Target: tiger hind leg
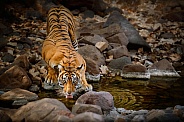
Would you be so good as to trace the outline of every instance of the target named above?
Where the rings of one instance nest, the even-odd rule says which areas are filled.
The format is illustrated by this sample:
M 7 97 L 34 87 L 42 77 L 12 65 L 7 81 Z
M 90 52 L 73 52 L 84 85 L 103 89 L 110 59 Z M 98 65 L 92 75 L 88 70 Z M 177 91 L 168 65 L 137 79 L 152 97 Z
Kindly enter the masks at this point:
M 57 74 L 56 70 L 49 66 L 48 67 L 48 72 L 46 78 L 45 77 L 45 82 L 49 84 L 57 84 L 58 80 L 57 79 Z

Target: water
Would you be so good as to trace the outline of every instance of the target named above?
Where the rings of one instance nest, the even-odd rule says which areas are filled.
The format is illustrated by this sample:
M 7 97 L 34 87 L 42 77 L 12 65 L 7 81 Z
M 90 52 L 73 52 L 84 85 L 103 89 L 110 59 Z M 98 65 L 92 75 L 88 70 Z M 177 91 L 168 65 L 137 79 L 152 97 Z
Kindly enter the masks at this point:
M 176 105 L 184 105 L 184 94 L 183 96 L 184 90 L 184 83 L 180 77 L 179 79 L 173 78 L 152 78 L 149 80 L 145 80 L 123 79 L 119 77 L 114 77 L 116 78 L 102 78 L 100 82 L 98 83 L 90 83 L 93 85 L 94 91 L 107 91 L 109 92 L 113 95 L 114 99 L 114 103 L 116 108 L 124 108 L 128 110 L 132 110 L 149 109 L 147 110 L 154 109 L 164 109 L 168 107 L 173 107 Z M 75 103 L 75 100 L 71 99 L 67 99 L 63 97 L 58 97 L 56 93 L 54 92 L 47 91 L 39 94 L 40 98 L 48 97 L 52 98 L 56 98 L 61 101 L 62 101 L 70 110 Z

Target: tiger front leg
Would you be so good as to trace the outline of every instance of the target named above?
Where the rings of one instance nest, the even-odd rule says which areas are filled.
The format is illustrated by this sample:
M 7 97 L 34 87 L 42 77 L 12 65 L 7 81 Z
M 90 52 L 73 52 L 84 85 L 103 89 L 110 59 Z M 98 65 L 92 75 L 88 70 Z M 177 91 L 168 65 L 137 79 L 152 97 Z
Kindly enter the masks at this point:
M 82 84 L 85 89 L 85 91 L 92 91 L 93 89 L 92 85 L 87 83 L 85 76 L 85 73 L 83 73 L 82 78 Z
M 57 71 L 51 67 L 49 65 L 48 67 L 48 72 L 46 78 L 45 77 L 45 82 L 49 84 L 57 84 L 58 80 L 57 79 Z

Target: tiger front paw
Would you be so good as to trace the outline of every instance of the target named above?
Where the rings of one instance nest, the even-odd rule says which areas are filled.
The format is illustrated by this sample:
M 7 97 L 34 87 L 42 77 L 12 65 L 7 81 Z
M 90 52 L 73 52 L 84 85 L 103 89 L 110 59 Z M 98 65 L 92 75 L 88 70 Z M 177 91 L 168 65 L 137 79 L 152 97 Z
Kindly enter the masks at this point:
M 48 74 L 45 79 L 45 82 L 48 84 L 56 84 L 57 83 L 57 79 L 56 75 L 50 74 Z
M 85 87 L 85 91 L 92 91 L 93 89 L 92 85 L 90 84 L 88 84 L 83 87 Z

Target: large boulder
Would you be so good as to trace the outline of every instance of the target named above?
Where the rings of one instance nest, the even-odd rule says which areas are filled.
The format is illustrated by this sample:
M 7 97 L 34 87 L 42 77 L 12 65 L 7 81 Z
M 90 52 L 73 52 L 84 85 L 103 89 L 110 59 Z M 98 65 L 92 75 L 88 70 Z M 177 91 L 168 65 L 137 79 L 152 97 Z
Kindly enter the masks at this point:
M 115 11 L 111 13 L 106 22 L 105 21 L 103 28 L 104 26 L 104 28 L 109 26 L 115 23 L 115 24 L 119 24 L 119 25 L 121 29 L 125 34 L 128 39 L 129 43 L 128 44 L 128 49 L 134 49 L 142 47 L 146 50 L 150 50 L 151 48 L 144 39 L 140 36 L 138 31 L 132 26 L 134 25 L 131 25 L 127 19 L 119 12 L 117 11 Z
M 113 109 L 114 107 L 114 105 L 113 96 L 108 92 L 103 91 L 99 92 L 91 91 L 89 92 L 88 92 L 80 96 L 77 100 L 75 104 L 90 104 L 97 105 L 101 107 L 103 111 L 109 111 Z
M 104 57 L 96 47 L 91 45 L 86 45 L 78 49 L 78 51 L 85 59 L 87 57 L 92 59 L 93 60 L 97 62 L 98 66 L 106 64 L 105 63 L 105 58 Z
M 18 106 L 26 104 L 30 101 L 33 101 L 38 99 L 38 95 L 36 94 L 23 89 L 17 88 L 11 90 L 7 92 L 6 92 L 0 96 L 0 99 L 4 101 L 13 101 L 12 105 L 20 105 Z
M 13 121 L 32 121 L 59 121 L 59 120 L 61 121 L 63 117 L 66 120 L 70 120 L 70 118 L 74 117 L 74 116 L 66 106 L 61 102 L 55 99 L 47 98 L 45 98 L 40 100 L 28 103 L 28 104 L 21 107 L 12 115 L 10 115 Z

